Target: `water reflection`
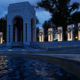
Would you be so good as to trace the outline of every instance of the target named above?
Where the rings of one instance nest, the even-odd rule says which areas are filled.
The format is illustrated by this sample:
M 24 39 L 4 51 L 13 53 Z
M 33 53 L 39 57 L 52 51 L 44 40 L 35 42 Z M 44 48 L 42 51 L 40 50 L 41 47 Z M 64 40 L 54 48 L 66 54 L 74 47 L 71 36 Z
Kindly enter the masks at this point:
M 65 70 L 58 65 L 53 65 L 48 63 L 44 61 L 40 61 L 32 59 L 31 59 L 24 57 L 14 57 L 0 56 L 0 80 L 78 80 L 75 76 Z

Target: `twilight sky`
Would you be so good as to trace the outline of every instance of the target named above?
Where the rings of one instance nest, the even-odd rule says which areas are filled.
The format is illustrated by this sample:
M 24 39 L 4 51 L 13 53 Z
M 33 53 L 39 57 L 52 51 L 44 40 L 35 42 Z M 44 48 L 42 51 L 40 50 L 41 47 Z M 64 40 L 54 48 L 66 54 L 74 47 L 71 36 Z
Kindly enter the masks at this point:
M 31 2 L 29 3 L 35 6 L 36 5 L 38 1 L 41 1 L 39 0 L 0 0 L 0 17 L 5 16 L 3 15 L 7 14 L 8 9 L 8 5 L 11 3 L 21 2 L 26 1 Z M 50 17 L 50 13 L 46 11 L 43 9 L 37 9 L 36 11 L 36 15 L 38 18 L 40 22 L 40 24 L 43 24 L 44 21 L 49 19 Z M 75 1 L 80 3 L 80 0 L 72 0 L 72 2 L 76 2 Z M 40 27 L 42 26 L 40 25 L 39 25 Z

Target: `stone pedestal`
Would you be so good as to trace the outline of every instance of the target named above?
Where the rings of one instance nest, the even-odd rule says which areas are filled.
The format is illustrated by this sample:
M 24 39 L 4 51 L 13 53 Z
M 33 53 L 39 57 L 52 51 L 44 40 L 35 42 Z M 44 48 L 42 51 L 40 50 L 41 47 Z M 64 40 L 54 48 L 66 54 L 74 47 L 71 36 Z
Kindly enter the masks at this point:
M 39 30 L 39 42 L 44 42 L 44 30 L 40 29 L 42 30 Z
M 80 23 L 78 23 L 78 40 L 80 40 Z
M 68 41 L 73 41 L 74 40 L 73 33 L 73 29 L 74 25 L 72 24 L 73 25 L 68 25 L 67 28 L 67 35 Z
M 53 28 L 48 28 L 48 41 L 51 42 L 53 41 Z
M 63 28 L 62 27 L 58 27 L 58 41 L 63 41 Z

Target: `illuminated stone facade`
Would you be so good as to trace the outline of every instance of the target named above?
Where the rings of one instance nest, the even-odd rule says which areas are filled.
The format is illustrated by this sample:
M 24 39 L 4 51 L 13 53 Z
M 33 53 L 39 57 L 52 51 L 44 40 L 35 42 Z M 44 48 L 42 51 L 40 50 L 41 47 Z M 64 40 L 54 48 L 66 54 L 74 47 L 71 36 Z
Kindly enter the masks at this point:
M 74 40 L 73 33 L 73 29 L 74 25 L 72 24 L 73 25 L 68 25 L 67 28 L 67 37 L 68 41 L 73 41 Z
M 78 23 L 78 40 L 80 40 L 80 23 Z
M 39 31 L 39 42 L 44 42 L 44 30 L 42 29 L 40 30 Z
M 53 41 L 53 28 L 48 28 L 48 41 L 51 42 Z
M 0 44 L 4 43 L 3 42 L 3 34 L 4 33 L 0 32 Z
M 58 27 L 58 41 L 63 41 L 63 28 L 62 27 Z

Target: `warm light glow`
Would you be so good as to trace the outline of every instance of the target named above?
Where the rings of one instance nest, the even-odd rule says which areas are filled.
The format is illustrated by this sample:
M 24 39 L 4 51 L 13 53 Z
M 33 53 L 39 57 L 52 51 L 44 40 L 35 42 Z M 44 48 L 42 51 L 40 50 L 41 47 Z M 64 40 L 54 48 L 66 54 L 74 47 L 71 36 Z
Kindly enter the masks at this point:
M 63 41 L 63 31 L 62 27 L 58 27 L 58 41 Z
M 48 41 L 51 42 L 53 41 L 53 28 L 49 28 L 48 31 Z
M 76 36 L 75 39 L 78 40 L 78 36 Z
M 80 31 L 78 31 L 78 40 L 80 40 Z
M 68 25 L 67 29 L 67 33 L 68 41 L 70 41 L 74 40 L 73 35 L 73 25 Z
M 44 30 L 40 30 L 39 33 L 39 42 L 44 42 Z
M 80 23 L 78 23 L 78 40 L 80 40 Z
M 0 32 L 0 42 L 2 45 L 3 41 L 3 34 L 4 33 Z

